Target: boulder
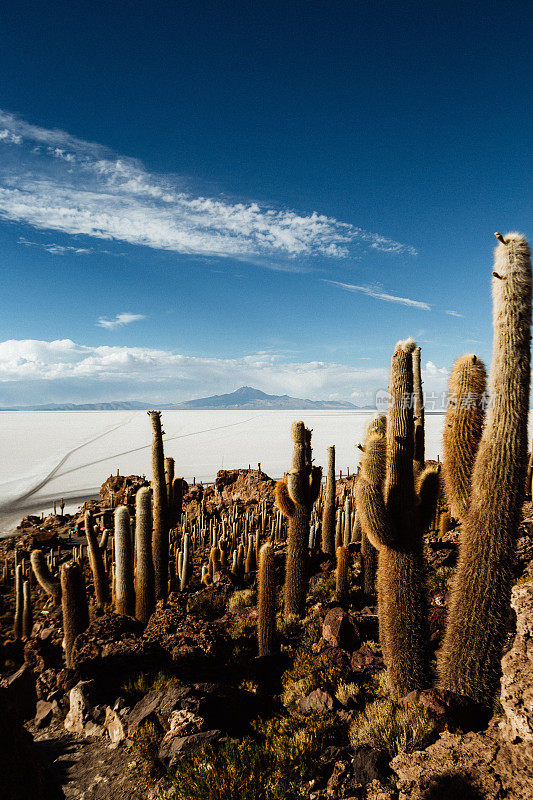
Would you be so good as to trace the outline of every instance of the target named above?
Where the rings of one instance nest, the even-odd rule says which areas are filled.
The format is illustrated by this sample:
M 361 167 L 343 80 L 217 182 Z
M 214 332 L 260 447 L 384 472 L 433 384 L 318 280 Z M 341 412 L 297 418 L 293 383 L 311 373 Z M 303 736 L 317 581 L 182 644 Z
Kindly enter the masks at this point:
M 299 700 L 299 710 L 303 713 L 316 712 L 325 713 L 333 710 L 335 703 L 334 697 L 327 692 L 317 688 L 305 697 Z
M 358 648 L 361 642 L 359 632 L 351 616 L 340 607 L 335 607 L 328 612 L 323 623 L 322 638 L 330 647 L 341 648 L 345 650 L 352 651 Z
M 351 658 L 351 667 L 354 672 L 359 673 L 369 671 L 381 670 L 383 667 L 383 658 L 372 650 L 369 645 L 365 642 L 361 647 L 353 652 Z
M 502 660 L 501 701 L 505 716 L 503 724 L 505 729 L 504 733 L 511 741 L 520 740 L 533 744 L 533 581 L 513 588 L 511 604 L 517 615 L 516 634 L 513 646 Z
M 92 699 L 95 684 L 91 681 L 81 681 L 70 690 L 70 709 L 66 716 L 64 723 L 64 728 L 72 733 L 83 733 L 87 722 L 88 722 L 94 705 Z
M 170 767 L 175 763 L 187 755 L 221 739 L 223 733 L 219 730 L 210 730 L 191 734 L 187 736 L 179 737 L 165 737 L 161 743 L 158 754 L 159 759 Z
M 34 720 L 34 724 L 37 729 L 43 728 L 49 725 L 52 720 L 54 709 L 58 707 L 56 702 L 54 706 L 54 703 L 43 700 L 37 700 L 36 712 Z
M 123 741 L 126 737 L 123 723 L 120 717 L 115 710 L 108 706 L 106 708 L 106 714 L 104 723 L 104 727 L 107 731 L 110 739 L 112 743 L 117 743 Z

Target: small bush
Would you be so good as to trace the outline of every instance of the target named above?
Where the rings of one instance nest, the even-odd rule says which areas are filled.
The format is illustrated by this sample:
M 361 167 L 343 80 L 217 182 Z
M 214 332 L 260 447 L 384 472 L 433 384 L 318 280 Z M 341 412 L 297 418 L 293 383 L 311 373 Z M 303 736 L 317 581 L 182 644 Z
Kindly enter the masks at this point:
M 429 573 L 426 580 L 427 587 L 429 594 L 445 594 L 448 590 L 448 582 L 454 571 L 452 567 L 442 566 L 437 568 L 434 572 Z
M 272 781 L 272 772 L 270 759 L 264 748 L 251 739 L 247 738 L 240 742 L 228 741 L 216 750 L 209 746 L 197 754 L 186 759 L 179 764 L 172 780 L 173 792 L 169 796 L 178 800 L 276 800 L 285 797 L 285 786 L 277 787 Z
M 226 598 L 221 594 L 216 594 L 208 589 L 200 591 L 196 594 L 190 595 L 187 605 L 187 612 L 200 618 L 206 621 L 213 621 L 223 616 L 226 611 Z
M 158 689 L 167 689 L 172 687 L 181 685 L 180 681 L 176 676 L 162 672 L 156 674 L 150 673 L 140 673 L 136 676 L 128 680 L 122 687 L 125 692 L 129 694 L 140 695 L 144 695 L 153 690 Z
M 388 700 L 377 700 L 356 716 L 350 728 L 350 743 L 353 748 L 363 745 L 368 745 L 374 748 L 386 750 L 392 758 L 400 752 L 411 752 L 418 749 L 423 749 L 434 740 L 436 733 L 436 725 L 426 710 L 421 706 L 409 706 L 407 709 Z
M 235 591 L 228 601 L 227 605 L 229 613 L 245 609 L 254 605 L 256 600 L 256 593 L 251 589 L 244 589 L 246 590 Z
M 139 771 L 143 776 L 152 778 L 159 777 L 163 774 L 162 766 L 158 758 L 159 743 L 161 739 L 161 735 L 153 723 L 149 722 L 143 725 L 135 734 L 133 738 L 133 747 L 139 759 L 138 766 Z

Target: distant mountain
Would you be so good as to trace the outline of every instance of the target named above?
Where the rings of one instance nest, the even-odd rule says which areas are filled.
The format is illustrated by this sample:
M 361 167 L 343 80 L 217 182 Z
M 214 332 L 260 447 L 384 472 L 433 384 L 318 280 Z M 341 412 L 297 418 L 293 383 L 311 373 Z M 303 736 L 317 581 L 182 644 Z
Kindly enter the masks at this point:
M 212 410 L 267 409 L 293 410 L 302 409 L 356 409 L 357 407 L 351 403 L 338 401 L 314 401 L 306 399 L 296 398 L 286 395 L 279 396 L 270 395 L 251 387 L 244 386 L 231 393 L 192 400 L 165 407 L 169 409 L 184 410 Z
M 1 408 L 0 411 L 71 411 L 146 410 L 154 408 L 165 410 L 256 410 L 268 409 L 275 410 L 321 409 L 325 410 L 348 409 L 359 409 L 353 403 L 338 401 L 318 401 L 296 398 L 286 395 L 279 396 L 267 394 L 254 388 L 244 386 L 231 393 L 196 399 L 174 404 L 145 403 L 140 401 L 122 401 L 80 404 L 52 404 L 28 406 L 16 406 L 8 408 Z

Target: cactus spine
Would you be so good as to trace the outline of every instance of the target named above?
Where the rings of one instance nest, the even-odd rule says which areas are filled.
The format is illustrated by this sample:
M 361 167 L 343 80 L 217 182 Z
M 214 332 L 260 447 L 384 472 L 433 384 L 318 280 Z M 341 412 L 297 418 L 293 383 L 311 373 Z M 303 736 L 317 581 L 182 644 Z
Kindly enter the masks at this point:
M 443 437 L 443 455 L 444 461 L 443 472 L 446 495 L 454 515 L 462 521 L 466 515 L 470 498 L 471 479 L 477 452 L 483 429 L 485 414 L 483 399 L 486 389 L 486 371 L 483 363 L 475 354 L 464 355 L 456 360 L 450 376 L 450 401 L 447 409 Z
M 258 579 L 258 619 L 257 628 L 259 657 L 268 656 L 274 652 L 274 648 L 276 629 L 276 585 L 275 576 L 274 553 L 272 544 L 266 543 L 261 548 L 259 552 Z
M 137 492 L 136 499 L 135 553 L 135 617 L 145 625 L 155 609 L 155 581 L 152 550 L 152 510 L 151 493 L 149 487 L 143 487 Z
M 91 513 L 87 511 L 85 514 L 85 528 L 88 550 L 89 561 L 93 577 L 96 604 L 98 608 L 102 608 L 109 600 L 109 587 L 102 552 L 99 547 L 95 532 Z
M 277 482 L 275 489 L 276 504 L 280 510 L 288 519 L 288 535 L 284 600 L 284 615 L 287 620 L 293 616 L 302 616 L 305 608 L 308 580 L 308 551 L 309 529 L 312 506 L 319 494 L 322 474 L 321 468 L 312 466 L 311 431 L 305 427 L 304 422 L 296 422 L 292 424 L 291 435 L 294 443 L 292 467 L 283 480 Z
M 371 423 L 368 429 L 357 484 L 357 505 L 363 531 L 378 551 L 378 610 L 381 642 L 392 699 L 401 698 L 412 690 L 427 687 L 429 679 L 428 641 L 422 553 L 422 536 L 432 517 L 438 493 L 438 472 L 432 467 L 427 468 L 415 479 L 416 465 L 414 461 L 414 421 L 411 403 L 404 401 L 412 396 L 413 388 L 412 354 L 415 344 L 412 339 L 397 344 L 391 362 L 390 394 L 392 399 L 385 431 L 383 418 Z
M 376 550 L 370 542 L 363 530 L 361 537 L 361 552 L 363 580 L 363 594 L 368 597 L 375 593 L 376 565 Z
M 42 550 L 36 549 L 31 552 L 30 561 L 33 571 L 38 582 L 45 592 L 52 597 L 55 603 L 59 601 L 61 590 L 60 583 L 52 575 L 49 569 Z
M 115 523 L 114 531 L 115 551 L 115 609 L 117 613 L 129 616 L 135 616 L 134 569 L 131 533 L 131 524 L 129 512 L 127 506 L 120 506 L 115 511 L 114 517 Z
M 521 235 L 513 233 L 500 238 L 500 244 L 496 247 L 493 277 L 493 354 L 490 376 L 491 402 L 472 473 L 470 497 L 463 522 L 458 565 L 454 578 L 447 627 L 438 665 L 441 685 L 490 708 L 499 682 L 503 642 L 507 630 L 515 543 L 524 491 L 528 449 L 527 432 L 530 376 L 531 264 L 528 244 Z
M 60 572 L 60 579 L 62 598 L 62 608 L 64 643 L 66 664 L 67 668 L 72 668 L 72 649 L 76 637 L 88 627 L 89 621 L 87 600 L 83 575 L 77 562 L 72 561 L 62 565 Z
M 153 501 L 153 523 L 152 544 L 156 599 L 166 600 L 168 592 L 168 573 L 169 539 L 167 499 L 167 489 L 165 479 L 164 458 L 161 419 L 161 413 L 157 411 L 149 411 L 153 434 L 152 447 L 152 479 Z
M 327 448 L 328 464 L 322 520 L 322 552 L 333 557 L 335 553 L 335 501 L 336 495 L 335 472 L 335 446 L 331 446 Z

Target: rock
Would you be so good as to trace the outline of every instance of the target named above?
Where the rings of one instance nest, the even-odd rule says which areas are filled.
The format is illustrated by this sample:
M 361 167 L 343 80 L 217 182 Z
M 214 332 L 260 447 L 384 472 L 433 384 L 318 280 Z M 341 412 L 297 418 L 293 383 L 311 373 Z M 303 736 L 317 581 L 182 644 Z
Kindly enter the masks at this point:
M 447 690 L 438 688 L 433 688 L 425 690 L 414 690 L 399 701 L 406 707 L 410 705 L 422 705 L 438 724 L 442 730 L 446 724 L 468 730 L 479 729 L 486 726 L 487 722 L 486 712 L 468 698 Z
M 181 736 L 201 731 L 206 721 L 201 717 L 191 712 L 184 709 L 180 709 L 172 711 L 169 720 L 170 729 L 169 733 L 174 735 Z
M 327 692 L 317 688 L 305 697 L 299 700 L 299 708 L 302 713 L 307 713 L 314 711 L 321 713 L 325 713 L 333 710 L 335 703 L 334 698 Z
M 107 705 L 104 726 L 108 733 L 110 739 L 112 743 L 118 743 L 124 740 L 126 737 L 123 723 L 116 711 L 108 706 Z
M 351 667 L 354 672 L 360 672 L 377 670 L 381 670 L 383 667 L 383 658 L 372 650 L 366 642 L 361 647 L 352 653 L 351 662 Z
M 409 754 L 401 753 L 391 763 L 391 767 L 398 774 L 399 800 L 437 800 L 447 798 L 460 798 L 466 800 L 502 800 L 507 797 L 516 800 L 530 800 L 533 794 L 532 677 L 533 582 L 513 587 L 512 603 L 517 615 L 516 634 L 512 648 L 503 658 L 501 701 L 504 713 L 502 717 L 494 717 L 485 731 L 462 734 L 442 733 L 439 739 L 425 750 Z M 439 713 L 439 703 L 443 704 L 446 715 L 450 706 L 449 697 L 436 694 L 438 690 L 431 690 L 434 694 L 429 704 L 429 692 L 421 692 L 416 701 L 426 700 L 435 713 Z
M 37 729 L 43 728 L 50 724 L 53 716 L 54 707 L 53 703 L 42 700 L 37 700 L 36 712 L 34 720 L 34 724 Z
M 511 741 L 518 740 L 533 743 L 533 581 L 513 588 L 511 604 L 517 615 L 516 634 L 513 646 L 502 660 L 501 701 L 505 716 L 504 733 Z
M 352 761 L 352 767 L 355 780 L 363 785 L 375 780 L 382 781 L 386 780 L 390 773 L 389 763 L 390 759 L 387 751 L 378 749 L 364 745 L 358 747 L 355 751 Z
M 157 647 L 172 661 L 173 665 L 183 669 L 194 670 L 217 658 L 221 653 L 221 649 L 227 641 L 223 630 L 219 625 L 201 620 L 186 614 L 185 609 L 186 597 L 171 593 L 165 607 L 160 603 L 150 619 L 143 635 L 143 641 Z
M 91 720 L 88 720 L 84 727 L 84 733 L 86 737 L 101 737 L 105 735 L 106 730 L 103 726 L 98 724 Z
M 127 717 L 128 734 L 130 738 L 144 724 L 150 720 L 163 730 L 170 730 L 170 719 L 173 711 L 184 708 L 193 713 L 200 705 L 199 700 L 193 696 L 191 688 L 185 686 L 172 687 L 167 690 L 153 690 L 147 693 L 134 707 Z
M 329 646 L 336 648 L 341 648 L 350 651 L 357 649 L 360 644 L 360 637 L 359 632 L 351 616 L 340 607 L 335 607 L 328 612 L 323 624 L 322 637 Z
M 203 747 L 208 744 L 218 741 L 222 738 L 222 732 L 219 730 L 210 730 L 192 734 L 184 737 L 169 737 L 165 736 L 160 746 L 158 757 L 162 762 L 168 764 L 169 767 L 190 753 Z
M 8 677 L 0 681 L 0 686 L 5 690 L 3 694 L 16 716 L 24 720 L 30 719 L 35 715 L 37 698 L 36 689 L 36 680 L 33 672 L 29 665 L 24 664 L 20 669 Z
M 146 479 L 140 476 L 134 475 L 126 476 L 116 475 L 112 475 L 100 486 L 100 503 L 106 507 L 117 507 L 120 505 L 135 505 L 135 497 L 137 492 L 141 487 L 150 485 Z
M 91 711 L 93 705 L 90 699 L 94 686 L 93 681 L 82 681 L 70 690 L 70 709 L 66 716 L 64 723 L 64 728 L 72 733 L 82 733 Z

